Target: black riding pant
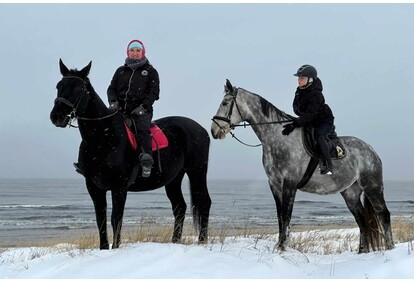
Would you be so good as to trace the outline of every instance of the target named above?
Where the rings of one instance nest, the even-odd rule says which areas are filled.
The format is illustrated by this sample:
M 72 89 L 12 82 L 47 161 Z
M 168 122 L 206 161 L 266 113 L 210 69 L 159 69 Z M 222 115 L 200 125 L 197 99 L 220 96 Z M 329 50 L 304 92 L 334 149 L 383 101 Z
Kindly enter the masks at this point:
M 323 157 L 331 168 L 332 166 L 331 160 L 330 156 L 328 140 L 329 142 L 329 136 L 334 133 L 335 127 L 334 125 L 327 123 L 320 123 L 317 128 L 316 126 L 314 129 L 314 137 L 315 139 L 318 143 Z
M 152 141 L 150 133 L 150 127 L 153 114 L 150 112 L 139 116 L 133 115 L 129 116 L 132 118 L 133 122 L 131 128 L 133 131 L 137 140 L 138 148 L 138 153 L 140 154 L 145 152 L 151 155 L 152 153 Z

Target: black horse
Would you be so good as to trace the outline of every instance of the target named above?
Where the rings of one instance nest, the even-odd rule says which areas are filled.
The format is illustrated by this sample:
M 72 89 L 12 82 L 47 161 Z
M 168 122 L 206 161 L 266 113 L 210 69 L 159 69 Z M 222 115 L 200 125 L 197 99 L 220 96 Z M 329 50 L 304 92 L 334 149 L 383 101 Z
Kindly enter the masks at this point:
M 165 186 L 166 193 L 171 203 L 175 221 L 172 239 L 174 243 L 180 242 L 182 234 L 184 220 L 187 206 L 182 193 L 181 185 L 183 177 L 187 174 L 190 184 L 190 192 L 192 205 L 194 226 L 199 232 L 199 243 L 206 243 L 208 236 L 208 223 L 211 201 L 207 186 L 207 175 L 210 139 L 206 130 L 196 122 L 186 117 L 167 117 L 154 121 L 170 141 L 168 147 L 152 152 L 155 161 L 150 178 L 138 176 L 134 183 L 128 187 L 128 181 L 131 175 L 137 154 L 128 141 L 126 128 L 124 124 L 125 118 L 121 113 L 111 113 L 92 87 L 88 77 L 92 61 L 81 70 L 74 69 L 69 70 L 60 59 L 60 71 L 63 77 L 57 84 L 57 97 L 54 102 L 54 106 L 50 114 L 50 118 L 53 124 L 58 127 L 66 127 L 72 118 L 77 118 L 79 129 L 82 139 L 79 151 L 79 165 L 85 178 L 87 190 L 93 201 L 100 238 L 100 249 L 109 249 L 107 229 L 107 207 L 106 192 L 111 190 L 112 200 L 112 209 L 111 222 L 113 230 L 113 243 L 112 248 L 118 248 L 121 241 L 121 232 L 124 209 L 128 191 L 144 191 L 153 190 Z

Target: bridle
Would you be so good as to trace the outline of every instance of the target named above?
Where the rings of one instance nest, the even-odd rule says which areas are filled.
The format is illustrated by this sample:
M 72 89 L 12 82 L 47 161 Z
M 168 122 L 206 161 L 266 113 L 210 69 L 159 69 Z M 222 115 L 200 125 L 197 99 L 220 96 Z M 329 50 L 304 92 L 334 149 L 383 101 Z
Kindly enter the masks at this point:
M 243 125 L 236 125 L 231 123 L 231 117 L 233 113 L 233 108 L 236 108 L 242 120 L 243 122 L 244 120 L 244 127 L 252 125 L 250 124 L 246 124 L 246 123 L 241 112 L 237 103 L 236 99 L 238 92 L 238 88 L 235 88 L 231 90 L 229 88 L 228 92 L 224 95 L 230 95 L 232 96 L 231 103 L 227 117 L 225 117 L 217 115 L 213 116 L 212 120 L 221 130 L 225 130 L 224 129 L 216 120 L 218 120 L 226 122 L 232 130 L 239 126 L 243 126 Z M 263 145 L 261 144 L 252 145 L 244 142 L 237 138 L 234 133 L 230 130 L 229 132 L 233 138 L 234 138 L 239 142 L 247 146 L 252 147 L 257 147 Z
M 95 118 L 89 118 L 78 116 L 77 112 L 83 113 L 86 109 L 88 103 L 90 99 L 90 93 L 87 88 L 87 82 L 83 79 L 77 76 L 63 76 L 62 80 L 69 79 L 76 79 L 81 80 L 83 84 L 82 88 L 81 93 L 77 100 L 73 103 L 67 99 L 62 97 L 57 97 L 53 103 L 60 102 L 70 107 L 72 110 L 67 116 L 70 118 L 68 123 L 69 127 L 77 127 L 72 124 L 72 120 L 76 119 L 80 120 L 93 121 L 102 120 L 114 116 L 118 111 L 112 113 L 103 117 Z
M 213 116 L 212 120 L 221 130 L 225 130 L 224 129 L 216 120 L 224 121 L 225 122 L 229 125 L 230 129 L 234 130 L 237 127 L 243 127 L 245 128 L 249 126 L 260 125 L 279 124 L 293 122 L 293 120 L 275 121 L 266 122 L 250 123 L 246 122 L 242 115 L 236 100 L 238 92 L 238 87 L 230 89 L 224 94 L 227 95 L 231 95 L 232 97 L 231 102 L 230 109 L 227 115 L 227 117 L 219 116 L 217 115 Z M 233 111 L 234 105 L 237 110 L 243 122 L 242 124 L 232 124 L 231 121 L 231 117 L 233 113 Z M 234 138 L 239 142 L 247 146 L 253 147 L 257 147 L 263 145 L 261 144 L 251 145 L 243 142 L 235 136 L 231 130 L 229 132 L 232 136 Z
M 235 104 L 237 110 L 239 114 L 242 118 L 242 120 L 244 120 L 236 100 L 238 90 L 237 88 L 233 91 L 229 90 L 225 95 L 231 95 L 232 97 L 230 108 L 228 113 L 226 117 L 215 115 L 212 119 L 212 121 L 216 123 L 220 128 L 220 129 L 224 129 L 216 122 L 216 120 L 220 120 L 225 122 L 228 123 L 230 128 L 233 129 L 239 125 L 235 125 L 231 123 L 231 117 L 233 113 L 233 109 Z

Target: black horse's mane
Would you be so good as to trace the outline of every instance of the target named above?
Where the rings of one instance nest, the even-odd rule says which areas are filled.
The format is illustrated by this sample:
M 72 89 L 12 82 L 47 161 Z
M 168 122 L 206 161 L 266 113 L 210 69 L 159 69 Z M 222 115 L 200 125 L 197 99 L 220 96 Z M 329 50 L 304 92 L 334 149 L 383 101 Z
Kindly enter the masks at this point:
M 275 111 L 278 118 L 278 120 L 292 120 L 295 118 L 294 117 L 282 111 L 275 106 L 270 102 L 261 96 L 257 94 L 251 92 L 247 90 L 243 89 L 244 91 L 249 92 L 249 93 L 258 97 L 261 104 L 261 109 L 263 114 L 268 117 L 272 111 Z

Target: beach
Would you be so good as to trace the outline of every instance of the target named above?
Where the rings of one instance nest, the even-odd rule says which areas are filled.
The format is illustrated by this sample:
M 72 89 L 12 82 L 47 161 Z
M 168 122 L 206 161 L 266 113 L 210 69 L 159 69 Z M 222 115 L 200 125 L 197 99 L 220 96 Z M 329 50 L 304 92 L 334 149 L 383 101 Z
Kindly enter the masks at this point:
M 97 235 L 93 205 L 85 187 L 84 180 L 78 179 L 0 179 L 0 246 L 7 247 L 39 245 L 46 242 L 54 242 L 60 239 L 70 239 L 87 235 Z M 267 231 L 271 233 L 278 233 L 275 204 L 266 180 L 208 180 L 209 192 L 213 203 L 210 212 L 210 232 L 217 233 L 237 234 L 247 231 Z M 353 217 L 347 208 L 340 194 L 323 196 L 309 194 L 298 191 L 294 206 L 291 224 L 291 231 L 303 231 L 316 229 L 357 228 Z M 147 227 L 172 229 L 173 217 L 170 204 L 163 188 L 147 192 L 129 193 L 124 214 L 124 231 L 135 231 Z M 385 198 L 393 221 L 412 221 L 414 212 L 414 181 L 385 181 Z M 187 209 L 185 227 L 189 234 L 193 233 L 192 228 L 191 210 Z M 183 181 L 183 191 L 187 204 L 190 205 L 188 182 Z M 108 217 L 111 209 L 110 195 L 108 193 Z M 109 232 L 111 229 L 108 222 Z

